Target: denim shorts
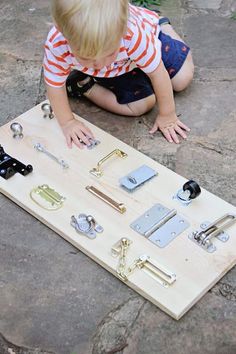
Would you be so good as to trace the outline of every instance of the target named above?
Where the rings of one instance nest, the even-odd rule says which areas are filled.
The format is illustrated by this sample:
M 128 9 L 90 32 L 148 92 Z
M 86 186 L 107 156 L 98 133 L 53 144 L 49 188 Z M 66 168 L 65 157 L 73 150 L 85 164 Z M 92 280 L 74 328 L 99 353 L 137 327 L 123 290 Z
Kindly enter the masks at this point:
M 100 85 L 112 91 L 115 95 L 119 104 L 125 104 L 133 102 L 144 98 L 149 96 L 153 94 L 154 92 L 151 82 L 149 78 L 142 70 L 138 68 L 134 68 L 133 70 L 125 74 L 112 78 L 102 78 L 96 77 L 96 82 Z M 182 42 L 178 40 L 173 39 L 169 36 L 161 32 L 160 31 L 159 38 L 162 43 L 162 60 L 169 75 L 171 79 L 176 75 L 182 66 L 187 56 L 190 49 L 187 45 Z

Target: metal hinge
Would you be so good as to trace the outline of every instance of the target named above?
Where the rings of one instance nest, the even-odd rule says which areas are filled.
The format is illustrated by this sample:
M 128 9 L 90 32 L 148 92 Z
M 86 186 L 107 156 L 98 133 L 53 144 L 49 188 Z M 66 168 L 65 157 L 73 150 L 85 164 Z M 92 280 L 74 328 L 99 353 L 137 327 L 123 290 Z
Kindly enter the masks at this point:
M 38 205 L 44 209 L 47 210 L 57 210 L 61 208 L 66 198 L 62 196 L 54 190 L 47 185 L 45 184 L 40 186 L 36 187 L 31 190 L 30 195 L 31 199 Z
M 140 217 L 130 224 L 130 227 L 135 231 L 147 238 L 152 242 L 161 248 L 165 247 L 175 238 L 187 228 L 189 227 L 189 223 L 180 216 L 178 215 L 176 209 L 169 209 L 160 204 L 155 204 L 152 208 L 148 210 Z
M 0 144 L 0 177 L 1 177 L 7 180 L 8 179 L 13 176 L 17 173 L 19 173 L 24 176 L 25 176 L 32 172 L 34 170 L 33 169 L 32 165 L 25 165 L 21 162 L 7 154 L 5 152 L 2 146 Z

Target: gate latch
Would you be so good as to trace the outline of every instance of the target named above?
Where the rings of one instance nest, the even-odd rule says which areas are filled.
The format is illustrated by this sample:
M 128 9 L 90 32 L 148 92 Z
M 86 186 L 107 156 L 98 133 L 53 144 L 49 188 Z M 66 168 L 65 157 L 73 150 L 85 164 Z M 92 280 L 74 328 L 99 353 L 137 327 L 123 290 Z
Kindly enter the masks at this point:
M 196 231 L 192 232 L 189 236 L 189 240 L 190 239 L 208 252 L 211 253 L 215 251 L 216 251 L 216 247 L 213 243 L 214 236 L 218 239 L 223 242 L 227 242 L 229 238 L 228 234 L 224 232 L 224 230 L 232 225 L 236 220 L 236 215 L 230 214 L 225 214 L 225 215 L 218 219 L 214 222 L 213 223 L 205 222 L 200 225 L 201 229 L 201 230 Z

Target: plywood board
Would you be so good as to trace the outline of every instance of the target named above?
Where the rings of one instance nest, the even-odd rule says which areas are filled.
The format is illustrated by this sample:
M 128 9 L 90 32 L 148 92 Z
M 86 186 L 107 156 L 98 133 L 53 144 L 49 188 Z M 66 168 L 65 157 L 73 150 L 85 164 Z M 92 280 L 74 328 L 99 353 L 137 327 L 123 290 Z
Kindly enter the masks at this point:
M 213 241 L 218 249 L 213 253 L 208 253 L 188 239 L 189 232 L 196 230 L 203 221 L 213 221 L 227 213 L 236 213 L 235 207 L 203 189 L 201 195 L 188 206 L 184 206 L 173 199 L 173 195 L 187 180 L 90 123 L 85 122 L 92 130 L 101 143 L 93 150 L 73 148 L 67 148 L 62 132 L 55 119 L 44 119 L 39 105 L 14 120 L 23 126 L 24 139 L 20 140 L 13 139 L 10 125 L 13 121 L 0 128 L 0 142 L 6 153 L 26 164 L 32 164 L 34 168 L 33 172 L 25 177 L 17 174 L 7 180 L 0 178 L 0 191 L 12 200 L 110 272 L 116 277 L 117 259 L 111 256 L 111 247 L 124 236 L 133 241 L 127 256 L 128 265 L 144 253 L 176 274 L 177 280 L 169 288 L 165 288 L 143 270 L 136 270 L 130 277 L 126 284 L 174 318 L 179 320 L 236 262 L 236 225 L 231 226 L 227 231 L 231 238 L 225 243 L 218 240 Z M 171 209 L 176 208 L 178 213 L 190 223 L 190 227 L 164 248 L 158 247 L 131 229 L 129 225 L 137 218 L 156 203 L 160 203 Z M 35 186 L 47 184 L 66 198 L 64 206 L 56 211 L 47 211 L 35 204 L 30 197 L 30 192 Z M 138 190 L 131 194 L 120 188 L 118 180 L 143 164 L 147 165 L 158 172 L 158 176 L 145 184 Z M 92 214 L 105 231 L 92 240 L 78 233 L 70 225 L 71 216 L 82 213 Z M 114 199 L 124 203 L 127 209 L 126 213 L 121 214 L 91 194 L 84 188 L 88 185 L 93 185 Z M 113 158 L 104 165 L 104 175 L 99 179 L 89 173 L 99 160 L 118 147 L 129 156 L 125 159 Z M 58 164 L 42 153 L 35 150 L 32 146 L 37 142 L 41 143 L 52 153 L 68 162 L 69 168 L 65 170 Z

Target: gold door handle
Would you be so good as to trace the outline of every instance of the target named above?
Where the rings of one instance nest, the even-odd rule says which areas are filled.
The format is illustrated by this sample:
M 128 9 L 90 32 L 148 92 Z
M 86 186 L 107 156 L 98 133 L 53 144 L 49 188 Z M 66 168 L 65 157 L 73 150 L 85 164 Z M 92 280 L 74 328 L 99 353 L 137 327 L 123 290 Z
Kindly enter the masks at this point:
M 90 173 L 96 176 L 97 177 L 101 177 L 103 174 L 103 172 L 101 168 L 102 164 L 107 161 L 107 160 L 115 155 L 122 158 L 126 158 L 128 155 L 124 152 L 118 149 L 113 150 L 113 151 L 103 158 L 98 162 L 96 167 L 91 170 L 90 169 Z

